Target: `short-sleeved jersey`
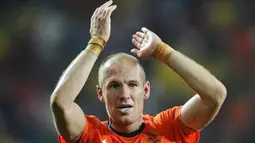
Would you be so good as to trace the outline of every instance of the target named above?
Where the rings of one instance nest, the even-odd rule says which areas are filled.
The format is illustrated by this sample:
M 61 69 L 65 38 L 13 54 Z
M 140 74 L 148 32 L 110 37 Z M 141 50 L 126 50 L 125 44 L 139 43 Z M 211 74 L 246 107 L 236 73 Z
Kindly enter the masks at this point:
M 140 133 L 135 136 L 131 137 L 124 137 L 117 134 L 108 128 L 106 121 L 101 121 L 94 116 L 85 115 L 86 125 L 83 133 L 79 142 L 80 143 L 198 143 L 200 135 L 199 131 L 195 131 L 187 127 L 179 120 L 180 116 L 181 106 L 177 106 L 170 109 L 161 112 L 154 117 L 147 115 L 143 115 L 144 129 Z M 67 143 L 60 135 L 59 137 L 59 143 Z

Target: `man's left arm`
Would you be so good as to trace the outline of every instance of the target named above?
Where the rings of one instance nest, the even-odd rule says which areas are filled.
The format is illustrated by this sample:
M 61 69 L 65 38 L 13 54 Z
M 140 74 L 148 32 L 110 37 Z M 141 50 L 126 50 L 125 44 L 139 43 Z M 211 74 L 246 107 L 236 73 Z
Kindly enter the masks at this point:
M 207 70 L 203 67 L 191 59 L 179 52 L 173 49 L 162 41 L 155 33 L 146 28 L 142 28 L 142 30 L 135 33 L 132 38 L 132 42 L 136 46 L 130 51 L 142 59 L 155 58 L 169 66 L 173 70 L 184 79 L 184 80 L 197 94 L 193 97 L 186 103 L 184 105 L 181 111 L 181 115 L 180 119 L 183 124 L 190 128 L 197 130 L 204 128 L 208 124 L 212 121 L 217 114 L 224 101 L 226 97 L 226 89 L 224 85 L 218 80 Z
M 224 85 L 218 80 L 207 70 L 203 67 L 197 63 L 181 53 L 177 51 L 173 51 L 171 54 L 167 64 L 170 67 L 185 80 L 185 81 L 197 94 L 190 99 L 187 103 L 185 103 L 181 111 L 181 115 L 180 119 L 183 124 L 193 129 L 198 130 L 203 128 L 212 121 L 217 114 L 224 101 L 226 97 L 226 89 Z

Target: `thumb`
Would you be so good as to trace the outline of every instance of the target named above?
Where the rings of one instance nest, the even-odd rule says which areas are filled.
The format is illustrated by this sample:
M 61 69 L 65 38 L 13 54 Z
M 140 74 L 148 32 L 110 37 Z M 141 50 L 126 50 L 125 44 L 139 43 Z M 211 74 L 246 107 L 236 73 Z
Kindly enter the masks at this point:
M 132 53 L 137 56 L 138 56 L 138 54 L 139 50 L 134 48 L 132 50 L 131 48 L 131 53 Z
M 145 34 L 151 31 L 147 28 L 145 27 L 141 27 L 143 28 L 141 29 Z

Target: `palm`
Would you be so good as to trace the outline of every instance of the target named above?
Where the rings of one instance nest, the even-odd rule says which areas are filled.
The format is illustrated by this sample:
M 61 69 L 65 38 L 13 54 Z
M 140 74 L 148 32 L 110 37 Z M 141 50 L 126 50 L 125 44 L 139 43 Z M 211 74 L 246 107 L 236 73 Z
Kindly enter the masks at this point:
M 144 32 L 136 32 L 136 33 L 133 37 L 132 41 L 136 48 L 131 50 L 131 52 L 138 56 L 139 58 L 144 59 L 152 58 L 153 51 L 154 51 L 158 44 L 162 42 L 161 40 L 156 34 L 149 30 L 145 28 L 142 28 L 142 31 Z

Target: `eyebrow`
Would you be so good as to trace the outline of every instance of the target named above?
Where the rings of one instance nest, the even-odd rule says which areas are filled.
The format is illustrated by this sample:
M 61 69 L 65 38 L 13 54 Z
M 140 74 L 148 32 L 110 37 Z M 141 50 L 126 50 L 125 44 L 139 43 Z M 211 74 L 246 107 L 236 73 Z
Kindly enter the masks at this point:
M 116 80 L 113 80 L 106 84 L 106 88 L 107 87 L 110 85 L 114 84 L 118 84 L 122 83 Z
M 128 81 L 128 83 L 139 83 L 139 81 L 137 80 L 132 80 Z
M 113 81 L 110 81 L 107 85 L 114 83 L 120 83 L 120 82 L 116 80 L 111 80 Z
M 118 84 L 122 82 L 119 81 L 117 80 L 113 80 L 108 83 L 106 84 L 108 85 L 116 83 Z M 137 80 L 130 80 L 125 83 L 135 83 L 139 84 L 139 81 Z

